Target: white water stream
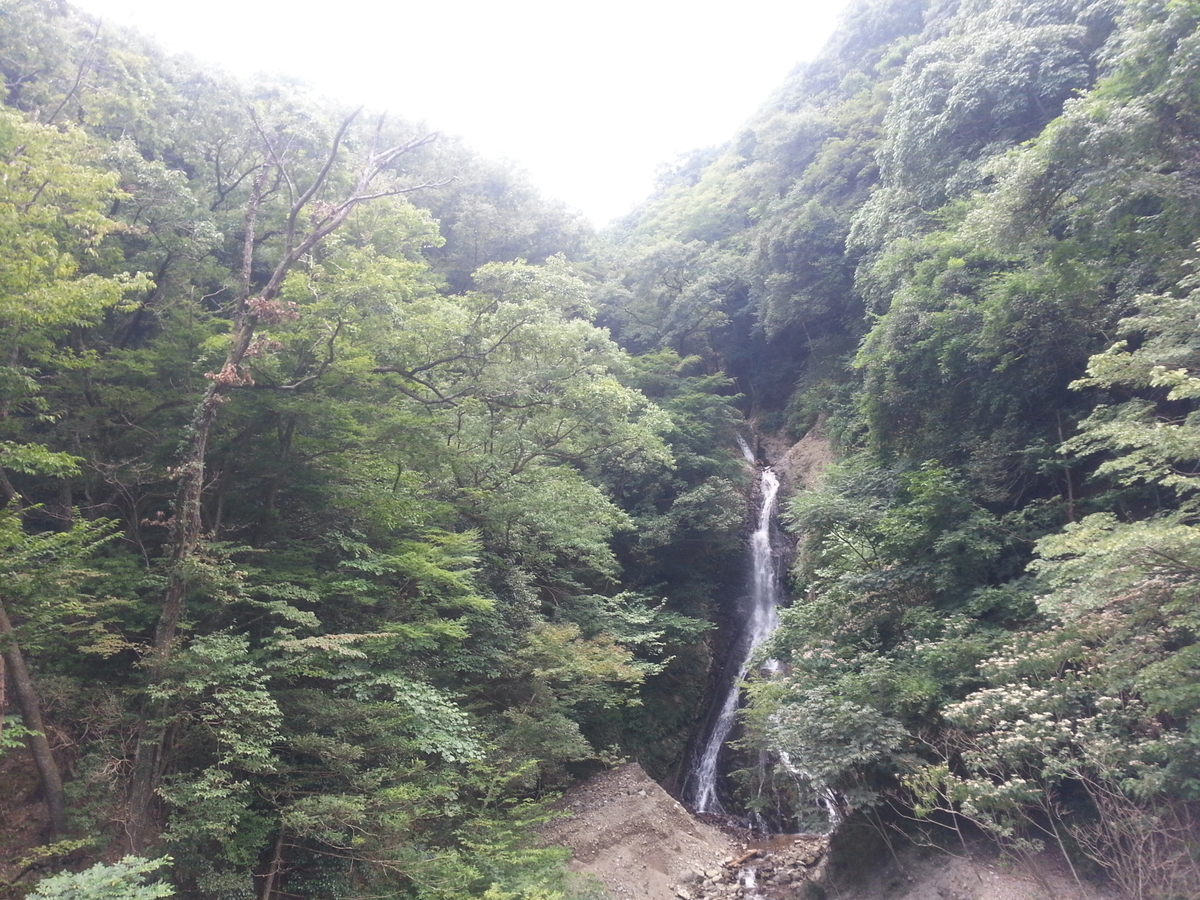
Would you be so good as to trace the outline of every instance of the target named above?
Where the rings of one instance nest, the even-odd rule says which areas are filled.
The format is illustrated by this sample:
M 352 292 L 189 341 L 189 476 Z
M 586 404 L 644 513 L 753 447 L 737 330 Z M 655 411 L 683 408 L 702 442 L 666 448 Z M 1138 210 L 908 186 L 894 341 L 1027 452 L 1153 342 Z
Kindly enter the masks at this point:
M 760 505 L 755 529 L 750 537 L 748 549 L 750 567 L 747 602 L 747 613 L 742 636 L 731 652 L 738 661 L 737 675 L 724 686 L 718 711 L 685 783 L 685 798 L 697 813 L 726 813 L 717 796 L 718 758 L 736 722 L 741 683 L 747 674 L 754 651 L 778 625 L 777 607 L 781 599 L 778 574 L 771 544 L 771 528 L 776 509 L 779 480 L 771 468 L 763 468 L 759 476 Z M 751 463 L 756 461 L 748 446 L 739 439 L 744 456 Z

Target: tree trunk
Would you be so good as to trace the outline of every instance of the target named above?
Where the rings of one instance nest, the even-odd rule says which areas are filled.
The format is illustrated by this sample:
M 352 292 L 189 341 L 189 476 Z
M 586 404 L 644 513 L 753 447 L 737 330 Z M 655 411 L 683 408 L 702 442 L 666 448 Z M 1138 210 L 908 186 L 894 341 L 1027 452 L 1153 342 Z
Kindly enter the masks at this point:
M 252 339 L 258 319 L 247 311 L 251 262 L 253 253 L 256 218 L 266 171 L 265 166 L 254 184 L 252 197 L 247 211 L 243 271 L 243 282 L 226 360 L 220 373 L 210 374 L 210 385 L 197 407 L 191 424 L 189 441 L 180 466 L 180 479 L 172 525 L 170 559 L 166 589 L 149 660 L 148 681 L 152 685 L 161 681 L 173 649 L 189 586 L 187 565 L 200 543 L 202 532 L 202 505 L 208 444 L 218 409 L 225 399 L 224 390 L 242 381 L 239 369 Z M 130 853 L 139 854 L 144 851 L 155 827 L 154 800 L 161 774 L 166 710 L 160 708 L 152 715 L 143 714 L 140 724 L 129 798 L 127 833 Z
M 282 480 L 282 473 L 289 459 L 298 418 L 294 415 L 290 415 L 286 420 L 277 423 L 277 434 L 278 446 L 276 471 L 269 480 L 263 504 L 264 511 L 269 515 L 273 515 L 276 509 L 276 503 L 279 490 Z
M 271 861 L 265 876 L 263 888 L 259 900 L 270 900 L 275 891 L 276 884 L 283 865 L 284 830 L 281 824 L 274 847 Z
M 51 838 L 65 833 L 67 829 L 66 804 L 61 774 L 50 747 L 35 687 L 25 665 L 14 631 L 3 604 L 0 599 L 0 653 L 3 657 L 5 670 L 11 675 L 13 690 L 25 726 L 30 732 L 26 737 L 26 742 L 38 770 L 49 819 L 49 830 Z
M 262 316 L 283 319 L 296 315 L 276 302 L 288 272 L 343 224 L 357 206 L 372 199 L 408 193 L 426 185 L 377 189 L 373 184 L 401 156 L 434 140 L 433 134 L 378 152 L 370 152 L 349 196 L 339 203 L 313 204 L 328 182 L 347 130 L 358 113 L 346 117 L 334 138 L 323 166 L 299 197 L 277 139 L 255 122 L 264 143 L 264 161 L 254 182 L 246 210 L 240 283 L 234 304 L 230 340 L 225 363 L 219 372 L 206 374 L 211 382 L 193 417 L 187 446 L 180 463 L 180 481 L 176 498 L 167 585 L 147 669 L 150 684 L 161 681 L 172 653 L 189 588 L 188 564 L 201 542 L 203 525 L 201 514 L 208 444 L 218 411 L 231 389 L 254 383 L 243 367 Z M 159 708 L 153 716 L 142 714 L 130 792 L 127 830 L 130 851 L 140 855 L 155 827 L 153 805 L 162 771 L 168 710 Z M 292 199 L 282 234 L 283 252 L 266 282 L 253 293 L 252 273 L 257 232 L 257 217 L 264 199 L 264 190 L 269 172 L 279 172 Z
M 184 608 L 184 601 L 190 586 L 186 566 L 199 545 L 202 533 L 201 509 L 208 442 L 218 409 L 224 399 L 222 382 L 214 381 L 198 406 L 191 428 L 191 439 L 181 467 L 181 484 L 177 495 L 171 542 L 171 557 L 166 590 L 148 665 L 148 679 L 151 684 L 160 682 L 170 659 Z M 160 708 L 151 716 L 142 715 L 129 799 L 128 839 L 130 851 L 136 854 L 143 852 L 155 826 L 153 807 L 162 768 L 162 746 L 166 724 L 156 724 L 151 720 L 156 719 L 161 723 L 167 711 Z M 238 328 L 235 332 L 225 371 L 239 365 L 249 344 L 249 335 L 243 341 Z M 252 323 L 246 330 L 253 333 Z

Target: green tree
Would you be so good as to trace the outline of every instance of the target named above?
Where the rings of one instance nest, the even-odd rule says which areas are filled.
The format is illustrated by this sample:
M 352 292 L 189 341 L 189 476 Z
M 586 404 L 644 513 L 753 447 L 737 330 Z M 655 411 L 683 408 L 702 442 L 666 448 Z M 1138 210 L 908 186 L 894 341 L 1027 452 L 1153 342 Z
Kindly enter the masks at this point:
M 119 304 L 130 291 L 146 287 L 144 276 L 103 276 L 86 270 L 89 262 L 100 254 L 102 242 L 118 225 L 102 212 L 117 196 L 115 176 L 88 165 L 99 156 L 83 134 L 30 123 L 12 111 L 0 110 L 0 147 L 7 175 L 0 187 L 0 238 L 6 249 L 0 268 L 0 333 L 4 334 L 5 354 L 0 364 L 0 491 L 6 504 L 18 503 L 19 495 L 10 473 L 63 476 L 76 469 L 76 458 L 51 450 L 30 436 L 43 416 L 53 415 L 40 396 L 39 377 L 83 361 L 59 342 L 73 329 L 96 322 L 107 310 Z
M 111 522 L 73 521 L 68 530 L 28 534 L 23 527 L 19 508 L 0 509 L 0 550 L 4 551 L 0 570 L 5 580 L 0 592 L 0 672 L 5 677 L 0 683 L 10 679 L 23 720 L 24 736 L 39 774 L 48 811 L 51 836 L 64 833 L 68 827 L 66 800 L 60 768 L 51 748 L 42 713 L 42 704 L 25 660 L 29 647 L 39 647 L 47 632 L 68 628 L 68 621 L 89 618 L 87 608 L 72 595 L 80 583 L 94 574 L 85 567 L 85 561 L 97 547 L 112 538 Z M 9 609 L 18 618 L 14 625 Z
M 155 635 L 150 673 L 152 682 L 157 680 L 172 651 L 188 588 L 188 563 L 203 538 L 202 504 L 209 440 L 218 411 L 228 391 L 254 383 L 246 364 L 261 323 L 268 326 L 296 315 L 293 309 L 279 299 L 286 277 L 295 265 L 342 225 L 358 205 L 373 199 L 409 192 L 417 188 L 397 177 L 396 164 L 402 157 L 430 141 L 429 137 L 415 138 L 387 148 L 368 144 L 358 171 L 349 176 L 347 186 L 339 193 L 331 178 L 342 156 L 342 142 L 356 115 L 350 115 L 335 129 L 324 152 L 295 163 L 288 155 L 290 147 L 280 134 L 272 136 L 259 125 L 264 145 L 245 213 L 241 266 L 231 305 L 231 329 L 223 362 L 216 372 L 205 373 L 211 383 L 195 411 L 178 469 L 180 476 L 171 535 L 168 583 Z M 150 808 L 157 784 L 159 733 L 141 739 L 130 800 L 131 846 L 137 849 L 145 844 L 151 824 Z M 278 252 L 263 283 L 253 278 L 259 222 L 268 190 L 285 198 Z M 310 170 L 301 174 L 305 162 Z
M 111 865 L 98 863 L 79 873 L 66 872 L 40 879 L 29 896 L 43 900 L 154 900 L 176 896 L 173 888 L 162 880 L 146 883 L 148 876 L 170 863 L 169 857 L 151 860 L 129 856 Z
M 115 195 L 115 177 L 86 164 L 95 158 L 94 148 L 82 134 L 29 123 L 16 113 L 0 110 L 0 151 L 5 157 L 6 176 L 0 188 L 0 239 L 6 248 L 0 267 L 0 332 L 4 333 L 5 356 L 0 367 L 0 493 L 6 508 L 0 512 L 9 582 L 0 601 L 0 620 L 5 668 L 9 671 L 28 731 L 26 736 L 44 786 L 52 833 L 61 833 L 68 827 L 61 776 L 47 740 L 36 689 L 27 668 L 19 634 L 7 612 L 21 581 L 33 577 L 36 565 L 47 565 L 47 584 L 65 575 L 106 534 L 105 527 L 74 523 L 70 505 L 59 512 L 62 534 L 30 535 L 23 530 L 24 504 L 14 478 L 43 475 L 62 480 L 78 471 L 79 457 L 47 447 L 39 438 L 39 426 L 54 416 L 41 394 L 39 382 L 49 374 L 78 362 L 80 358 L 60 342 L 71 330 L 95 322 L 131 290 L 144 286 L 145 279 L 125 276 L 108 278 L 81 270 L 117 225 L 101 211 Z

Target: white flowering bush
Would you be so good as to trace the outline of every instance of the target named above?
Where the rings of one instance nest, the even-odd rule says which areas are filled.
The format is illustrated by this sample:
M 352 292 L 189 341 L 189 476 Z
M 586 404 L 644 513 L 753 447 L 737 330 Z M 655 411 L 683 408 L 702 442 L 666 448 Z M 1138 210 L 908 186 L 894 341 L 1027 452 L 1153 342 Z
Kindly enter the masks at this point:
M 1042 542 L 1036 567 L 1043 591 L 1039 606 L 1058 622 L 1041 631 L 1020 632 L 978 668 L 988 684 L 947 707 L 939 761 L 906 778 L 921 813 L 946 812 L 969 818 L 1018 851 L 1056 845 L 1068 861 L 1085 857 L 1104 869 L 1128 896 L 1142 900 L 1200 896 L 1200 856 L 1195 809 L 1200 796 L 1200 646 L 1197 642 L 1200 553 L 1196 529 L 1181 518 L 1122 524 L 1107 516 L 1095 517 Z
M 804 816 L 836 815 L 876 804 L 897 786 L 897 777 L 916 768 L 917 735 L 939 724 L 942 706 L 982 685 L 977 665 L 995 652 L 1005 632 L 995 623 L 982 624 L 978 616 L 1004 606 L 1016 595 L 997 590 L 973 606 L 1005 539 L 996 517 L 973 502 L 955 474 L 937 465 L 884 467 L 854 458 L 831 471 L 823 488 L 793 497 L 785 517 L 802 542 L 794 571 L 797 601 L 781 614 L 781 624 L 762 653 L 783 663 L 786 676 L 751 683 L 745 747 L 765 751 L 780 762 L 773 771 L 774 806 L 792 806 L 805 829 L 817 823 Z

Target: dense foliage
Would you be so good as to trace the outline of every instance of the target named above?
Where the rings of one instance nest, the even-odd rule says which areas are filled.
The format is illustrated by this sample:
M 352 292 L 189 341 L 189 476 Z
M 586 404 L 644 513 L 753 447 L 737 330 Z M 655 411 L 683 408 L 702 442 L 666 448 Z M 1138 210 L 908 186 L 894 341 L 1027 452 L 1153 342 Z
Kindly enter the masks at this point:
M 165 56 L 135 36 L 110 32 L 59 3 L 18 0 L 2 6 L 0 56 L 7 91 L 0 115 L 0 344 L 0 633 L 9 715 L 0 734 L 6 756 L 26 741 L 37 765 L 51 842 L 31 856 L 40 862 L 130 859 L 40 883 L 38 895 L 168 895 L 166 886 L 141 884 L 147 855 L 169 854 L 171 888 L 182 896 L 225 898 L 264 896 L 558 897 L 588 889 L 567 879 L 560 851 L 536 849 L 532 834 L 552 791 L 614 759 L 636 755 L 661 776 L 677 763 L 698 709 L 709 659 L 705 636 L 724 562 L 736 554 L 744 477 L 726 450 L 737 418 L 729 381 L 668 350 L 636 360 L 593 322 L 602 291 L 582 256 L 595 237 L 580 219 L 541 197 L 517 174 L 403 122 L 341 109 L 282 83 L 237 84 Z
M 766 653 L 783 662 L 781 674 L 751 683 L 744 744 L 774 752 L 772 778 L 747 778 L 744 800 L 791 826 L 854 814 L 990 835 L 1015 852 L 1051 847 L 1082 877 L 1105 876 L 1131 897 L 1167 900 L 1200 892 L 1200 564 L 1197 322 L 1200 318 L 1200 5 L 1189 0 L 868 0 L 853 7 L 822 56 L 797 70 L 734 140 L 664 169 L 655 197 L 603 236 L 502 167 L 402 122 L 350 112 L 285 83 L 233 84 L 46 0 L 9 0 L 1 10 L 0 186 L 0 640 L 9 702 L 0 753 L 26 746 L 39 776 L 52 840 L 33 856 L 83 870 L 43 881 L 37 896 L 100 891 L 109 875 L 138 896 L 552 898 L 582 891 L 530 837 L 547 793 L 623 755 L 666 777 L 681 764 L 722 640 L 712 628 L 738 579 L 747 477 L 729 446 L 743 421 L 776 439 L 825 434 L 840 455 L 819 488 L 795 493 L 783 518 L 798 541 L 789 608 Z M 168 853 L 170 885 L 143 880 Z
M 1200 849 L 1196 844 L 1198 703 L 1196 538 L 1195 243 L 1199 237 L 1200 7 L 1186 1 L 882 0 L 853 8 L 821 59 L 799 68 L 739 137 L 665 175 L 658 194 L 619 236 L 629 261 L 618 278 L 631 297 L 604 309 L 616 335 L 634 347 L 651 339 L 702 354 L 734 376 L 763 426 L 800 435 L 815 427 L 836 441 L 842 457 L 819 489 L 794 495 L 784 517 L 798 541 L 791 606 L 766 653 L 784 662 L 783 675 L 752 684 L 746 745 L 775 751 L 774 796 L 758 794 L 761 777 L 747 778 L 747 802 L 805 826 L 858 810 L 888 821 L 915 816 L 931 829 L 984 830 L 1015 851 L 1052 846 L 1083 876 L 1103 875 L 1132 897 L 1193 897 L 1200 886 Z

